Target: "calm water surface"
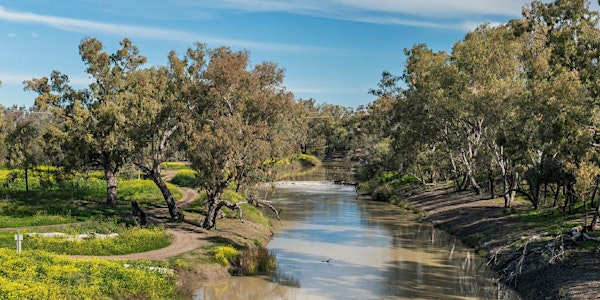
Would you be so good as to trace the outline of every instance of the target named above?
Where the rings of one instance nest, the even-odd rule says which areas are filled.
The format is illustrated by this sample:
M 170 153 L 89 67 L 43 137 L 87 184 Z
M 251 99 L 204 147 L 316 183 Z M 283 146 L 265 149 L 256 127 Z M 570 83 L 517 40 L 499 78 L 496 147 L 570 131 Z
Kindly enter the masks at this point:
M 496 284 L 489 277 L 484 261 L 475 255 L 455 238 L 430 226 L 412 221 L 414 217 L 405 211 L 389 204 L 375 202 L 357 198 L 353 187 L 333 184 L 329 181 L 289 181 L 277 183 L 272 200 L 283 212 L 284 228 L 267 247 L 277 255 L 278 271 L 276 275 L 268 277 L 236 277 L 226 280 L 207 284 L 195 295 L 197 299 L 519 299 L 512 291 Z

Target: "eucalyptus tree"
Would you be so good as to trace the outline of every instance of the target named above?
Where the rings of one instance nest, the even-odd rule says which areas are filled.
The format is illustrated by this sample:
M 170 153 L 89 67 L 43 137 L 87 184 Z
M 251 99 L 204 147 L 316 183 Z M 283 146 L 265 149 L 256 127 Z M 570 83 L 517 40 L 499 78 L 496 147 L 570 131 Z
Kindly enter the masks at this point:
M 462 106 L 457 100 L 457 88 L 458 72 L 455 64 L 450 63 L 451 56 L 443 51 L 435 52 L 423 44 L 418 44 L 409 49 L 405 49 L 406 61 L 406 67 L 402 79 L 407 87 L 402 96 L 396 97 L 395 120 L 396 127 L 393 136 L 396 144 L 394 148 L 398 150 L 405 164 L 413 169 L 429 172 L 431 177 L 435 177 L 444 162 L 448 160 L 451 174 L 459 188 L 466 188 L 462 185 L 475 182 L 462 166 L 458 164 L 457 150 L 459 145 L 458 118 Z M 463 176 L 463 184 L 458 183 Z
M 522 161 L 521 134 L 517 108 L 516 104 L 523 99 L 526 88 L 526 82 L 519 53 L 521 43 L 515 36 L 512 28 L 507 25 L 492 27 L 488 25 L 482 25 L 465 36 L 464 40 L 454 46 L 452 56 L 461 76 L 460 84 L 462 88 L 459 99 L 462 108 L 457 116 L 460 126 L 458 127 L 463 136 L 460 151 L 463 162 L 469 171 L 473 169 L 475 164 L 487 166 L 490 179 L 490 191 L 495 198 L 493 168 L 498 167 L 502 178 L 502 192 L 505 207 L 510 207 L 514 201 L 519 175 L 517 168 Z
M 78 153 L 77 157 L 88 163 L 101 166 L 103 168 L 107 184 L 107 196 L 106 200 L 108 204 L 117 204 L 117 175 L 124 164 L 128 161 L 132 148 L 132 143 L 127 134 L 126 128 L 128 120 L 127 102 L 134 97 L 135 91 L 131 80 L 138 67 L 145 63 L 146 58 L 140 55 L 137 47 L 128 39 L 123 39 L 120 43 L 121 48 L 113 54 L 108 54 L 100 41 L 94 38 L 84 38 L 79 45 L 79 53 L 87 67 L 86 71 L 90 75 L 92 82 L 86 90 L 76 91 L 71 87 L 67 76 L 55 71 L 51 75 L 50 79 L 45 77 L 26 81 L 26 89 L 37 93 L 35 105 L 41 109 L 51 110 L 62 121 L 63 141 L 71 140 L 64 144 L 74 153 Z
M 225 189 L 236 181 L 245 181 L 247 185 L 262 180 L 267 167 L 265 163 L 267 159 L 291 153 L 297 145 L 297 141 L 293 141 L 287 133 L 294 128 L 284 128 L 287 123 L 288 114 L 294 105 L 293 95 L 283 88 L 283 71 L 272 63 L 265 62 L 250 68 L 248 52 L 234 52 L 228 48 L 222 47 L 206 51 L 207 58 L 196 56 L 197 65 L 203 78 L 192 87 L 194 97 L 194 125 L 188 145 L 189 156 L 201 184 L 208 194 L 208 208 L 207 215 L 203 223 L 203 228 L 210 229 L 215 227 L 218 212 L 224 207 L 232 209 L 240 209 L 240 203 L 232 203 L 221 198 Z M 271 205 L 257 199 L 252 199 L 254 203 Z
M 392 97 L 380 97 L 365 107 L 358 107 L 348 122 L 348 129 L 349 133 L 348 146 L 350 150 L 348 154 L 348 158 L 359 163 L 359 170 L 358 175 L 364 179 L 372 178 L 380 174 L 385 171 L 395 171 L 399 169 L 395 157 L 395 152 L 392 148 L 392 142 L 390 135 L 394 127 L 393 120 L 394 105 L 396 100 Z
M 28 198 L 30 189 L 29 180 L 29 170 L 43 161 L 43 142 L 42 138 L 43 132 L 43 118 L 45 118 L 44 112 L 39 112 L 32 109 L 28 110 L 23 107 L 13 107 L 5 110 L 6 122 L 6 135 L 5 139 L 7 155 L 6 158 L 9 166 L 23 169 L 25 182 L 26 194 Z
M 574 1 L 559 0 L 546 4 L 535 1 L 524 10 L 522 35 L 525 50 L 523 58 L 528 86 L 527 96 L 519 108 L 529 113 L 524 127 L 529 133 L 528 146 L 532 164 L 526 176 L 530 191 L 524 194 L 532 201 L 534 208 L 538 207 L 540 201 L 541 185 L 549 182 L 555 182 L 558 189 L 562 184 L 566 190 L 567 202 L 574 201 L 575 174 L 589 174 L 589 172 L 576 172 L 588 155 L 596 127 L 593 113 L 597 108 L 597 89 L 598 33 L 598 13 L 589 10 L 587 1 L 580 0 Z M 545 172 L 543 167 L 549 163 L 556 164 L 560 172 Z

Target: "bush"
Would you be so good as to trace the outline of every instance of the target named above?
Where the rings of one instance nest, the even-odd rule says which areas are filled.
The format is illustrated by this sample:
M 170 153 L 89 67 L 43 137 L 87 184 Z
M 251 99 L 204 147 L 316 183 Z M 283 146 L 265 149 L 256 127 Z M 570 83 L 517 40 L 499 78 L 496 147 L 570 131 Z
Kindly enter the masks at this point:
M 372 191 L 372 196 L 373 200 L 378 201 L 390 201 L 393 196 L 394 196 L 395 192 L 395 190 L 391 184 L 384 184 L 374 189 L 373 193 Z
M 234 248 L 230 246 L 220 246 L 215 250 L 214 257 L 215 261 L 224 266 L 229 266 L 232 261 L 237 258 L 240 254 L 240 252 Z
M 172 183 L 179 186 L 192 188 L 196 187 L 196 175 L 195 171 L 191 170 L 181 170 L 171 179 L 171 183 Z
M 263 247 L 257 247 L 245 251 L 242 255 L 238 256 L 238 260 L 234 263 L 239 270 L 243 275 L 265 275 L 272 274 L 276 271 L 277 263 L 275 254 L 271 252 L 267 249 Z

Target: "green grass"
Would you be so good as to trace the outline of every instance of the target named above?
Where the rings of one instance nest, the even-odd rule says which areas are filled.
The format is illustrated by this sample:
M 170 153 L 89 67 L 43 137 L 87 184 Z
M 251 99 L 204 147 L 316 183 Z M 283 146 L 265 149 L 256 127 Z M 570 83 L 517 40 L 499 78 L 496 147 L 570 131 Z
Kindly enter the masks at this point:
M 196 172 L 192 170 L 181 170 L 180 172 L 179 170 L 171 180 L 172 183 L 179 186 L 192 188 L 196 187 L 197 180 L 196 179 Z
M 127 201 L 125 202 L 136 201 L 142 205 L 164 205 L 164 199 L 160 190 L 152 180 L 146 179 L 134 179 L 130 180 L 120 180 L 118 183 L 118 196 L 120 201 Z M 181 191 L 175 186 L 167 182 L 167 185 L 173 196 L 176 200 L 181 199 L 182 195 Z
M 79 221 L 73 217 L 68 214 L 64 215 L 50 215 L 43 211 L 37 211 L 33 216 L 25 217 L 15 217 L 4 215 L 0 215 L 0 228 L 7 228 L 22 227 L 31 226 L 50 225 L 70 223 Z
M 61 228 L 53 229 L 52 232 L 61 232 L 73 236 L 80 234 L 93 232 L 102 234 L 117 233 L 118 237 L 102 239 L 98 238 L 84 239 L 80 241 L 74 241 L 63 238 L 49 238 L 28 236 L 27 234 L 35 231 L 24 231 L 23 249 L 34 250 L 41 250 L 59 254 L 76 255 L 116 255 L 143 252 L 162 248 L 169 245 L 171 238 L 162 227 L 151 227 L 147 228 L 129 227 L 119 223 L 114 218 L 100 222 L 87 222 L 82 225 L 67 225 Z M 14 233 L 0 233 L 0 248 L 15 248 Z
M 30 191 L 27 196 L 25 192 L 24 173 L 20 170 L 0 170 L 0 228 L 19 227 L 68 223 L 93 219 L 100 217 L 120 215 L 131 210 L 129 202 L 136 201 L 144 207 L 151 206 L 165 206 L 164 199 L 160 191 L 153 181 L 144 179 L 119 180 L 117 190 L 118 206 L 105 206 L 106 192 L 106 183 L 103 172 L 99 171 L 77 174 L 66 174 L 53 167 L 43 166 L 29 172 Z M 166 183 L 176 201 L 182 198 L 182 192 L 174 185 Z
M 160 164 L 162 170 L 179 170 L 190 169 L 190 167 L 188 163 L 182 162 L 164 162 Z

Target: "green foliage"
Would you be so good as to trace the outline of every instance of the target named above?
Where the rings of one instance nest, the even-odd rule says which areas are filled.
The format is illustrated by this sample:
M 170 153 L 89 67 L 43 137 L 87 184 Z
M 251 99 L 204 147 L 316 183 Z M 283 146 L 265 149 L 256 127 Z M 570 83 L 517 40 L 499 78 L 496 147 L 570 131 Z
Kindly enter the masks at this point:
M 121 262 L 96 259 L 75 260 L 42 251 L 32 251 L 26 250 L 20 255 L 16 255 L 14 250 L 0 248 L 0 299 L 103 299 L 108 298 L 167 299 L 175 297 L 175 279 L 171 274 L 145 268 L 125 267 Z
M 193 188 L 197 186 L 196 172 L 192 170 L 188 169 L 183 169 L 175 174 L 175 175 L 171 180 L 172 183 L 179 186 Z
M 234 263 L 235 267 L 238 268 L 240 273 L 244 275 L 265 275 L 272 274 L 276 271 L 277 263 L 275 254 L 271 252 L 267 249 L 263 247 L 255 247 L 244 251 L 241 255 L 239 255 Z
M 294 154 L 293 157 L 294 159 L 299 161 L 308 166 L 317 166 L 321 165 L 321 160 L 316 157 L 317 156 L 306 154 Z
M 395 191 L 394 187 L 390 184 L 383 184 L 374 189 L 372 193 L 372 199 L 376 201 L 382 201 L 386 202 L 391 200 L 391 198 L 395 195 Z
M 247 219 L 253 221 L 253 222 L 261 225 L 266 227 L 269 226 L 269 219 L 262 212 L 262 211 L 255 206 L 250 204 L 243 204 L 242 206 L 244 219 Z
M 229 266 L 232 261 L 237 258 L 240 254 L 240 252 L 234 248 L 230 246 L 219 246 L 214 252 L 214 258 L 216 262 L 224 266 Z

